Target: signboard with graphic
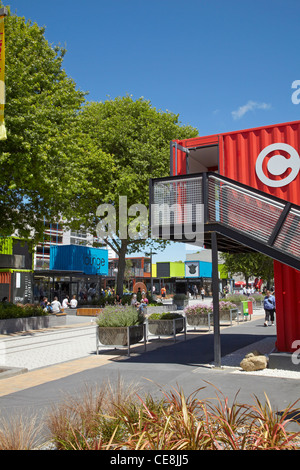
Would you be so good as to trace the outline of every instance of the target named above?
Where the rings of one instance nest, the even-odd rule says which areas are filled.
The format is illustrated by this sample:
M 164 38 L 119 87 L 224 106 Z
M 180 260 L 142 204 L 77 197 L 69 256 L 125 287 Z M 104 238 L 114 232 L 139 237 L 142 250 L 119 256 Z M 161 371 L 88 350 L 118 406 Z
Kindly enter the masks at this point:
M 189 262 L 185 262 L 185 277 L 190 278 L 198 278 L 200 275 L 200 265 L 199 261 L 187 261 Z
M 103 249 L 77 245 L 68 245 L 56 246 L 50 246 L 50 270 L 75 271 L 83 272 L 84 274 L 95 275 L 108 275 L 108 250 Z

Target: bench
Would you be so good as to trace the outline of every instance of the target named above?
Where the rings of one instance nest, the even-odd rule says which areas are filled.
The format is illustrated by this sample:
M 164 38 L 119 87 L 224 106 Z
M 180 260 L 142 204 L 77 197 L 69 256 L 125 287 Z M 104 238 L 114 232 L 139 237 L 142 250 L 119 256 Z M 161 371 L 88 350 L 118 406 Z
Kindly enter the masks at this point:
M 87 308 L 83 307 L 81 308 L 77 308 L 76 316 L 97 316 L 101 313 L 102 309 L 103 308 L 98 307 L 92 308 Z

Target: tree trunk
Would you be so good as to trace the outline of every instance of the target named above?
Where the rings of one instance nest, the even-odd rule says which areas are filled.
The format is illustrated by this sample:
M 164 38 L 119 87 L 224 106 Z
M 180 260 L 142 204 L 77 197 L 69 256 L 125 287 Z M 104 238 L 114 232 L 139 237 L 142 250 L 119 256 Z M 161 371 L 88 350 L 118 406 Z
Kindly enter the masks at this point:
M 116 292 L 119 296 L 123 296 L 123 291 L 124 275 L 126 267 L 126 261 L 127 245 L 127 240 L 121 240 L 121 246 L 119 250 L 118 270 L 117 277 L 117 285 Z

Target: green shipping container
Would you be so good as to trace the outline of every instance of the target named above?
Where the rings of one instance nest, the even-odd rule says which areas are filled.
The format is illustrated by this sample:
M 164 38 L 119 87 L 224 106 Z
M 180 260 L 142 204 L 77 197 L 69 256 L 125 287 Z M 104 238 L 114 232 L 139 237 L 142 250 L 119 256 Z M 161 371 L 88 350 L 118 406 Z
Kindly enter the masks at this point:
M 170 277 L 180 277 L 184 278 L 185 276 L 185 263 L 175 262 L 170 262 Z
M 13 253 L 13 239 L 12 237 L 4 238 L 0 237 L 0 254 L 12 255 Z

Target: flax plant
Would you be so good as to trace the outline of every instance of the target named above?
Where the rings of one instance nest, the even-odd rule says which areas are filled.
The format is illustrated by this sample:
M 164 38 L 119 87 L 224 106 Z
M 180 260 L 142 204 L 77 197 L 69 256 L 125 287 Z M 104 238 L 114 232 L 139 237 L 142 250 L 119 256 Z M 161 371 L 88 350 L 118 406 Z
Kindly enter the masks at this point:
M 138 418 L 134 426 L 130 425 L 130 439 L 125 443 L 126 447 L 136 450 L 197 450 L 206 446 L 208 436 L 204 431 L 202 422 L 199 418 L 199 412 L 201 409 L 201 402 L 195 398 L 197 391 L 185 399 L 185 397 L 182 391 L 172 391 L 168 393 L 164 392 L 164 398 L 159 408 L 152 408 L 144 401 L 140 398 L 142 405 L 139 411 Z
M 214 450 L 221 450 L 225 449 L 238 450 L 243 450 L 246 446 L 245 438 L 247 434 L 243 431 L 248 427 L 248 417 L 249 407 L 243 404 L 239 405 L 237 401 L 238 392 L 235 396 L 231 407 L 229 404 L 229 400 L 219 390 L 216 398 L 214 402 L 207 401 L 204 403 L 203 410 L 206 431 L 210 437 L 210 448 Z
M 133 385 L 128 386 L 119 380 L 116 384 L 106 383 L 96 394 L 89 390 L 83 398 L 68 398 L 67 404 L 60 406 L 52 416 L 52 434 L 58 448 L 66 450 L 159 450 L 172 451 L 205 450 L 233 450 L 298 449 L 300 433 L 292 433 L 287 430 L 287 426 L 290 421 L 289 416 L 294 413 L 300 413 L 299 409 L 295 408 L 295 402 L 280 413 L 274 411 L 268 398 L 262 404 L 256 396 L 254 405 L 238 403 L 236 394 L 232 403 L 215 387 L 217 396 L 213 399 L 200 399 L 196 396 L 202 387 L 186 397 L 182 389 L 173 389 L 169 392 L 162 391 L 162 398 L 158 400 L 148 394 L 143 399 Z
M 255 398 L 256 406 L 253 406 L 252 411 L 249 416 L 253 418 L 251 425 L 253 442 L 252 447 L 258 450 L 295 450 L 299 449 L 300 440 L 299 439 L 299 432 L 292 433 L 287 431 L 287 424 L 292 421 L 287 417 L 291 414 L 300 413 L 299 409 L 294 408 L 299 401 L 299 399 L 284 409 L 282 413 L 275 412 L 272 408 L 270 401 L 265 393 L 265 402 L 263 405 L 256 395 Z

